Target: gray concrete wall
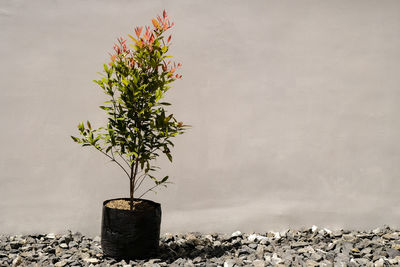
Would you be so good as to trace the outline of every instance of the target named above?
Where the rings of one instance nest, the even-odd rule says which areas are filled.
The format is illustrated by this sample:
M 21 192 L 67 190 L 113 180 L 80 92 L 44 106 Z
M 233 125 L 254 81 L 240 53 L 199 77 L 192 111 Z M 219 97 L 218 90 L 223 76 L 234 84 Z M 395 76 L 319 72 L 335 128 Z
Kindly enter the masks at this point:
M 173 30 L 174 43 L 171 53 L 182 64 L 183 79 L 175 83 L 167 98 L 175 105 L 170 109 L 177 117 L 194 126 L 188 133 L 176 139 L 175 160 L 172 165 L 161 159 L 162 173 L 169 174 L 175 184 L 148 198 L 161 202 L 163 209 L 162 231 L 263 231 L 315 225 L 331 228 L 372 228 L 385 224 L 400 228 L 400 141 L 400 2 L 396 1 L 84 1 L 13 1 L 1 0 L 0 5 L 0 126 L 0 232 L 10 233 L 79 231 L 92 235 L 99 234 L 102 200 L 128 195 L 128 181 L 119 169 L 95 151 L 82 148 L 72 142 L 69 136 L 77 133 L 76 124 L 89 118 L 96 127 L 106 120 L 98 107 L 104 99 L 102 92 L 92 81 L 97 78 L 116 38 L 132 32 L 135 25 L 151 24 L 149 20 L 165 8 L 177 25 Z

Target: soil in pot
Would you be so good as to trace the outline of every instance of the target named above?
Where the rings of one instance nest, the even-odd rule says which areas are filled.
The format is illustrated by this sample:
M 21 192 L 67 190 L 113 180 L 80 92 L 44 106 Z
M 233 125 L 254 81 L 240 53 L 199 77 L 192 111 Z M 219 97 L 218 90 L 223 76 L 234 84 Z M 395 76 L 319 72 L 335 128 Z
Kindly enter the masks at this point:
M 161 208 L 160 204 L 149 200 L 141 199 L 134 199 L 134 207 L 131 212 L 129 203 L 129 198 L 120 198 L 118 199 L 106 200 L 103 204 L 103 210 L 101 234 L 102 238 L 101 242 L 104 254 L 117 259 L 141 259 L 153 257 L 157 255 L 159 246 L 160 226 L 161 222 Z
M 115 199 L 117 200 L 112 200 L 108 202 L 107 201 L 106 207 L 108 207 L 114 209 L 126 210 L 130 210 L 130 202 L 129 200 L 121 199 Z M 146 201 L 139 200 L 135 200 L 133 203 L 133 210 L 146 210 L 153 209 L 156 208 L 152 205 L 151 205 Z

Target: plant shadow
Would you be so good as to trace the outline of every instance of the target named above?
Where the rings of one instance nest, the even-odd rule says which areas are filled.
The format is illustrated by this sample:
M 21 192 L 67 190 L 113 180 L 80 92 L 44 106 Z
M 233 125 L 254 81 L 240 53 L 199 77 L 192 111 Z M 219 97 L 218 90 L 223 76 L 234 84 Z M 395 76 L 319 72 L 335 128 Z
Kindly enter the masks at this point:
M 160 244 L 159 252 L 157 257 L 164 262 L 171 263 L 175 261 L 180 258 L 193 260 L 198 257 L 203 259 L 218 258 L 222 256 L 227 252 L 231 251 L 240 245 L 238 243 L 234 244 L 229 243 L 229 245 L 222 244 L 214 246 L 212 242 L 202 243 L 197 242 L 197 240 L 186 240 L 182 242 L 164 242 Z

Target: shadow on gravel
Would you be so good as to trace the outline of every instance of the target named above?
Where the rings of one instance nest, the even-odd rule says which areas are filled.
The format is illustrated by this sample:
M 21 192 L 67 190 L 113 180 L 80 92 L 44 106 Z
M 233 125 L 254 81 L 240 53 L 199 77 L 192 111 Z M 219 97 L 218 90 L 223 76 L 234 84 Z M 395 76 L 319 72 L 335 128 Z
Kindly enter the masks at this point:
M 166 262 L 171 263 L 180 258 L 193 260 L 198 257 L 203 259 L 207 259 L 215 257 L 218 258 L 224 255 L 225 253 L 233 250 L 239 246 L 239 244 L 235 244 L 215 246 L 211 244 L 203 245 L 197 245 L 190 241 L 184 241 L 186 242 L 179 243 L 161 244 L 160 247 L 158 258 Z

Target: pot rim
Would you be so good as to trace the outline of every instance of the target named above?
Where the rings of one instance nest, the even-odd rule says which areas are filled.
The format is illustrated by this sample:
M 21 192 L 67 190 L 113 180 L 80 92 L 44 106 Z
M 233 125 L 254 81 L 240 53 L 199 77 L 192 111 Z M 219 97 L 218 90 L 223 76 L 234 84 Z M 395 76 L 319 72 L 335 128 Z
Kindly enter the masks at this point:
M 126 210 L 111 208 L 106 206 L 107 203 L 114 200 L 125 200 L 129 201 L 130 199 L 131 198 L 121 197 L 119 198 L 108 199 L 104 201 L 103 202 L 103 208 L 108 209 L 106 210 L 111 210 L 115 211 L 115 210 L 123 212 L 139 212 L 136 210 Z M 134 200 L 138 200 L 146 202 L 150 204 L 156 209 L 161 208 L 161 204 L 151 200 L 140 198 L 134 198 Z

